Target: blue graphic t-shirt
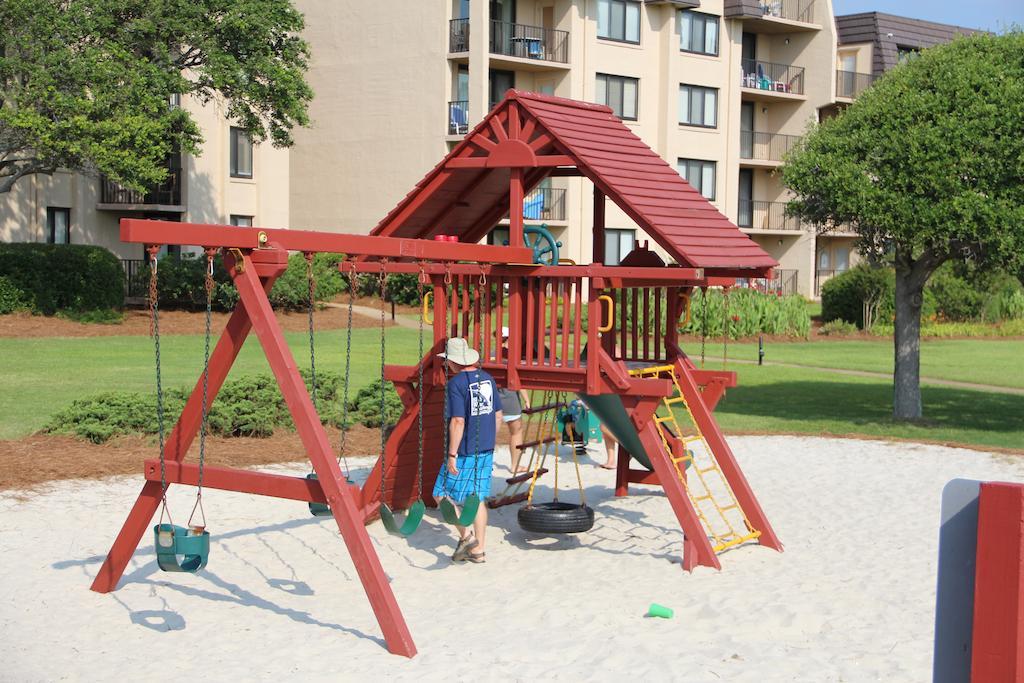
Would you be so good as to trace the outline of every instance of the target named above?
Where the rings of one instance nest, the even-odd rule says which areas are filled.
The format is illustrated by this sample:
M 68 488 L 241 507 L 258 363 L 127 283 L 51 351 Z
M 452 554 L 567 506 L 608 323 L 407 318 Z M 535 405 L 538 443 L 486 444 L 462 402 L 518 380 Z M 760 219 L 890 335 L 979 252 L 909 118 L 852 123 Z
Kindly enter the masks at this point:
M 453 417 L 461 417 L 465 419 L 465 429 L 458 451 L 458 455 L 470 455 L 494 451 L 496 436 L 496 424 L 495 413 L 502 410 L 501 400 L 494 379 L 486 372 L 481 370 L 462 371 L 448 380 L 448 416 Z

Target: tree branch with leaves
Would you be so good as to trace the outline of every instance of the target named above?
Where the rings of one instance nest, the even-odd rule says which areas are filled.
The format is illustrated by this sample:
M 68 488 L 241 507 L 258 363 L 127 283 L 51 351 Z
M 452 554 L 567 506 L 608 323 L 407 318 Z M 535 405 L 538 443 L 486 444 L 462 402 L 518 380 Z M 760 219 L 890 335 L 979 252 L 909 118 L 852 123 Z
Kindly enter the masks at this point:
M 299 35 L 305 20 L 288 0 L 6 0 L 0 3 L 0 193 L 9 191 L 20 178 L 35 173 L 51 173 L 58 168 L 105 174 L 125 186 L 141 191 L 166 179 L 166 158 L 174 149 L 198 155 L 203 141 L 197 122 L 185 109 L 168 106 L 174 96 L 190 96 L 200 103 L 223 102 L 225 116 L 247 132 L 254 141 L 268 140 L 277 147 L 292 145 L 292 128 L 308 124 L 308 106 L 313 94 L 305 79 L 310 50 Z
M 921 309 L 925 284 L 938 267 L 949 260 L 973 261 L 979 267 L 999 266 L 1013 270 L 1024 269 L 1024 33 L 1015 30 L 1002 35 L 974 35 L 923 51 L 919 57 L 885 74 L 841 114 L 814 127 L 787 158 L 782 171 L 784 184 L 796 194 L 788 210 L 827 231 L 839 225 L 851 225 L 860 234 L 858 248 L 872 262 L 891 262 L 896 272 L 894 416 L 902 420 L 922 417 L 919 375 Z

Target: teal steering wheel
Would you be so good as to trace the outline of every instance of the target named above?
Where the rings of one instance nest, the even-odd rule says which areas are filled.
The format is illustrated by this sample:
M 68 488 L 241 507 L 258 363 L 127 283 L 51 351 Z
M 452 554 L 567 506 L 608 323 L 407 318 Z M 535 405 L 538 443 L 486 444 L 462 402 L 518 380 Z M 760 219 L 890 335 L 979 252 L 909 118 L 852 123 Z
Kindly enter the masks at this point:
M 563 245 L 556 240 L 545 224 L 540 226 L 529 226 L 524 228 L 524 240 L 525 246 L 533 250 L 533 263 L 543 265 L 557 265 L 559 261 L 559 248 Z

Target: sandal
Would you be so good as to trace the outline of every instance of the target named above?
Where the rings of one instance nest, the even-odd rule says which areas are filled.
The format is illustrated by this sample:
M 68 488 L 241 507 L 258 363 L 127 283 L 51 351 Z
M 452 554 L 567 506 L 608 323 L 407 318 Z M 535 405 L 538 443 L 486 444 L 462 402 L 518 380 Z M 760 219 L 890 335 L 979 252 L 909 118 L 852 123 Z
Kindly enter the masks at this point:
M 485 553 L 483 552 L 476 554 L 467 551 L 466 556 L 466 560 L 473 563 L 485 563 Z
M 460 541 L 452 557 L 452 562 L 461 562 L 465 561 L 471 557 L 470 551 L 478 545 L 477 541 L 472 536 L 468 536 L 467 538 Z

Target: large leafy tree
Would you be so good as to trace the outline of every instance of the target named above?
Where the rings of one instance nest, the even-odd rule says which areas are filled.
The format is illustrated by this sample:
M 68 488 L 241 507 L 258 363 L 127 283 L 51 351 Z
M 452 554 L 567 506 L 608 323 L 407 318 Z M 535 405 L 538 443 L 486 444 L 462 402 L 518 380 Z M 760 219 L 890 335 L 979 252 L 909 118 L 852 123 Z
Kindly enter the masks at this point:
M 164 179 L 166 154 L 177 148 L 195 155 L 203 142 L 200 130 L 188 111 L 168 105 L 172 99 L 185 94 L 205 104 L 215 100 L 224 115 L 249 132 L 256 142 L 269 138 L 275 146 L 290 146 L 292 127 L 308 123 L 307 105 L 313 95 L 304 78 L 309 48 L 298 35 L 304 19 L 288 0 L 0 0 L 0 193 L 9 191 L 19 178 L 34 173 L 51 173 L 58 168 L 101 172 L 130 187 L 141 189 Z
M 796 196 L 791 211 L 825 228 L 851 223 L 860 234 L 859 247 L 869 258 L 892 261 L 896 272 L 894 414 L 899 420 L 922 417 L 919 379 L 920 319 L 924 285 L 937 267 L 947 260 L 970 260 L 982 268 L 995 265 L 1016 269 L 1024 267 L 1024 34 L 1016 30 L 1002 35 L 976 35 L 923 51 L 920 56 L 886 74 L 842 114 L 815 127 L 785 162 L 783 180 Z

